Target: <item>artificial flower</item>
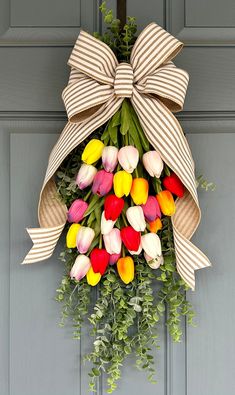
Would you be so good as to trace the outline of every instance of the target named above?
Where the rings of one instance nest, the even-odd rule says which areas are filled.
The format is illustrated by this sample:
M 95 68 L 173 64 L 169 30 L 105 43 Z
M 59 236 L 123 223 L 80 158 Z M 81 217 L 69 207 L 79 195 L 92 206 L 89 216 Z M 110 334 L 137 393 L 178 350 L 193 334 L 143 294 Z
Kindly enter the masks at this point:
M 70 226 L 66 236 L 66 244 L 67 248 L 75 248 L 76 246 L 76 240 L 77 234 L 81 226 L 80 224 L 75 223 Z
M 155 196 L 148 196 L 146 203 L 142 205 L 141 206 L 143 210 L 144 215 L 146 219 L 146 220 L 150 222 L 155 220 L 157 218 L 161 218 L 161 212 L 158 201 L 157 200 Z
M 109 263 L 109 256 L 108 252 L 104 249 L 94 248 L 91 252 L 90 257 L 91 263 L 94 273 L 99 273 L 102 275 L 104 274 Z
M 107 146 L 103 148 L 102 155 L 102 162 L 104 169 L 108 172 L 113 172 L 117 165 L 118 161 L 118 148 L 117 148 L 113 146 Z
M 132 173 L 137 166 L 139 159 L 139 154 L 138 149 L 133 146 L 129 145 L 131 146 L 125 146 L 120 149 L 118 153 L 118 159 L 119 163 L 124 170 L 129 173 Z
M 77 175 L 76 182 L 76 183 L 81 190 L 85 189 L 87 186 L 91 185 L 97 172 L 97 169 L 92 165 L 82 164 Z
M 86 146 L 82 154 L 82 158 L 81 156 L 82 161 L 86 163 L 87 164 L 92 164 L 98 160 L 99 160 L 102 154 L 103 148 L 104 148 L 104 144 L 100 140 L 96 139 L 91 139 Z
M 92 242 L 95 236 L 95 233 L 93 229 L 89 227 L 81 226 L 78 233 L 77 234 L 76 243 L 78 251 L 82 254 L 86 253 L 91 245 Z
M 132 184 L 132 178 L 131 174 L 128 173 L 124 170 L 120 170 L 122 171 L 119 171 L 114 174 L 113 183 L 114 191 L 116 196 L 120 198 L 125 195 L 126 196 L 128 196 L 130 192 Z
M 71 278 L 75 278 L 78 281 L 82 279 L 87 273 L 91 266 L 91 263 L 89 258 L 85 255 L 78 255 L 73 266 L 72 267 L 70 272 L 70 276 Z
M 181 198 L 183 197 L 185 188 L 183 184 L 179 178 L 175 173 L 171 173 L 170 175 L 163 178 L 163 184 L 166 189 L 178 197 Z
M 112 265 L 113 265 L 117 262 L 121 255 L 121 253 L 117 254 L 110 254 L 109 259 L 109 264 Z
M 131 226 L 137 231 L 144 231 L 146 227 L 146 224 L 143 211 L 141 206 L 132 206 L 134 207 L 129 207 L 126 212 L 126 216 Z
M 105 214 L 103 210 L 101 217 L 101 234 L 106 235 L 104 234 L 108 234 L 113 228 L 115 223 L 116 222 L 105 218 Z
M 105 218 L 108 220 L 116 221 L 119 216 L 121 213 L 124 207 L 124 203 L 125 203 L 123 198 L 120 198 L 113 194 L 109 195 L 105 198 L 104 206 Z
M 120 234 L 120 230 L 116 228 L 114 228 L 109 232 L 111 233 L 106 234 L 103 236 L 105 248 L 108 253 L 111 254 L 118 254 L 121 252 L 121 248 L 122 242 Z
M 118 273 L 121 279 L 125 284 L 129 284 L 134 278 L 134 262 L 132 258 L 130 257 L 123 257 L 119 259 L 117 263 L 117 267 Z
M 159 236 L 155 233 L 151 233 L 153 232 L 145 234 L 141 237 L 141 244 L 144 251 L 147 255 L 153 259 L 154 259 L 161 255 L 162 251 L 161 248 L 161 244 Z
M 164 191 L 159 192 L 156 197 L 157 199 L 162 213 L 167 216 L 172 216 L 175 212 L 176 209 L 174 199 L 171 192 L 167 190 L 162 190 Z
M 95 273 L 93 270 L 92 266 L 91 266 L 86 275 L 87 281 L 88 284 L 92 286 L 96 286 L 99 282 L 101 278 L 101 274 L 99 273 Z
M 72 204 L 69 209 L 67 214 L 67 218 L 68 222 L 72 223 L 76 223 L 80 222 L 83 218 L 84 214 L 87 209 L 88 205 L 88 203 L 81 199 L 76 199 Z
M 96 174 L 93 181 L 92 190 L 93 194 L 96 194 L 100 196 L 103 196 L 110 192 L 111 188 L 112 190 L 113 178 L 113 174 L 105 171 L 106 170 L 99 170 Z
M 158 232 L 158 230 L 162 229 L 162 222 L 160 218 L 157 218 L 153 221 L 149 222 L 149 227 L 151 232 L 156 233 Z
M 133 181 L 130 193 L 133 200 L 136 205 L 141 205 L 146 203 L 148 196 L 149 185 L 147 180 L 143 178 L 135 178 Z
M 155 177 L 159 178 L 161 175 L 163 168 L 164 165 L 162 160 L 158 152 L 156 151 L 149 151 L 144 154 L 142 159 L 143 161 L 144 167 L 151 177 Z
M 145 253 L 144 252 L 144 256 L 146 260 L 146 261 L 150 267 L 150 268 L 154 269 L 158 269 L 164 262 L 163 255 L 161 255 L 156 258 L 154 258 L 154 259 L 149 256 Z
M 138 251 L 140 244 L 141 239 L 141 235 L 140 232 L 138 232 L 130 226 L 128 226 L 121 229 L 121 233 L 120 233 L 122 241 L 127 249 L 133 251 Z

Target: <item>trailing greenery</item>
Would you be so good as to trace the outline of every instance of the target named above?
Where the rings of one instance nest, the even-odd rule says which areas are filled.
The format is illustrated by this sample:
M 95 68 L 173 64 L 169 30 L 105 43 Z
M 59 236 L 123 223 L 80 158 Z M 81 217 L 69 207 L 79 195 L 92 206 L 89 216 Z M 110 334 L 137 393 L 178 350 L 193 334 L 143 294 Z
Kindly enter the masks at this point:
M 65 248 L 59 257 L 65 266 L 65 274 L 57 291 L 57 299 L 62 305 L 61 326 L 65 324 L 66 319 L 72 317 L 74 329 L 74 338 L 79 340 L 81 333 L 81 328 L 83 324 L 89 325 L 93 339 L 93 350 L 84 358 L 93 364 L 90 375 L 90 390 L 96 391 L 96 379 L 105 371 L 107 375 L 108 394 L 112 392 L 117 388 L 117 381 L 121 376 L 121 370 L 124 360 L 131 354 L 136 354 L 136 368 L 147 371 L 149 382 L 155 383 L 155 372 L 154 349 L 158 349 L 158 326 L 165 322 L 173 341 L 178 342 L 182 339 L 182 324 L 185 318 L 189 324 L 193 324 L 193 319 L 195 314 L 191 305 L 186 298 L 186 292 L 188 287 L 178 274 L 176 270 L 172 225 L 169 217 L 162 217 L 163 228 L 158 233 L 161 240 L 164 262 L 157 271 L 150 268 L 142 255 L 134 256 L 135 264 L 135 278 L 130 284 L 125 285 L 117 274 L 115 266 L 109 266 L 96 289 L 89 286 L 85 278 L 78 282 L 70 278 L 69 273 L 77 255 L 77 250 Z M 132 144 L 138 148 L 141 157 L 144 151 L 151 149 L 129 100 L 124 100 L 121 108 L 104 126 L 93 133 L 92 137 L 102 139 L 105 145 L 114 145 L 118 147 L 123 145 Z M 129 18 L 121 33 L 120 28 L 120 21 L 114 18 L 112 11 L 107 9 L 104 2 L 100 8 L 108 28 L 102 37 L 98 33 L 94 35 L 110 46 L 115 53 L 119 60 L 129 60 L 131 50 L 135 41 L 136 27 L 135 18 Z M 86 191 L 82 191 L 77 188 L 75 182 L 75 177 L 81 164 L 81 154 L 90 137 L 88 138 L 67 157 L 57 172 L 57 189 L 59 198 L 69 207 L 74 200 L 80 197 L 86 199 Z M 95 209 L 98 198 L 94 197 L 94 204 L 90 208 L 85 219 L 90 226 L 98 223 L 97 219 L 100 215 L 100 209 Z M 213 187 L 202 177 L 197 181 L 201 187 L 207 190 Z M 161 184 L 156 178 L 152 193 L 158 192 Z M 164 175 L 169 175 L 169 169 L 165 165 Z M 141 177 L 142 169 L 138 167 L 137 171 Z

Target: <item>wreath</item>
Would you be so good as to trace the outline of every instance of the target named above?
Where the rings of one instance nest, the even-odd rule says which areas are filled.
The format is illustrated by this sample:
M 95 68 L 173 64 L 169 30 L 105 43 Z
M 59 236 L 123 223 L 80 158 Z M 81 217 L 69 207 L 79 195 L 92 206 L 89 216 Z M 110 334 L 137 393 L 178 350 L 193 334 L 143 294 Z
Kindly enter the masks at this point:
M 181 110 L 188 82 L 188 73 L 175 67 L 171 60 L 183 45 L 156 24 L 149 25 L 137 39 L 136 19 L 129 16 L 124 29 L 120 30 L 120 21 L 114 18 L 111 10 L 103 3 L 100 8 L 108 27 L 103 35 L 81 32 L 69 61 L 72 68 L 69 83 L 62 94 L 69 117 L 69 121 L 50 157 L 48 169 L 41 195 L 39 214 L 41 228 L 27 230 L 35 244 L 23 263 L 29 263 L 49 258 L 65 225 L 66 232 L 66 246 L 59 256 L 65 267 L 65 273 L 59 286 L 56 299 L 62 304 L 62 316 L 60 326 L 64 325 L 67 318 L 72 318 L 74 327 L 74 339 L 80 339 L 82 325 L 89 326 L 89 333 L 93 338 L 93 350 L 83 358 L 93 363 L 90 373 L 90 391 L 96 391 L 96 379 L 105 371 L 107 378 L 108 393 L 113 392 L 117 386 L 124 360 L 133 352 L 136 357 L 136 367 L 147 371 L 149 381 L 155 383 L 155 365 L 152 349 L 160 346 L 157 329 L 160 322 L 166 319 L 166 324 L 173 341 L 178 342 L 182 339 L 182 320 L 193 326 L 195 313 L 186 296 L 186 291 L 194 286 L 194 270 L 210 265 L 208 258 L 189 241 L 200 220 L 200 211 L 197 201 L 196 187 L 200 186 L 206 190 L 215 188 L 202 177 L 195 181 L 192 157 L 188 145 L 177 120 L 172 113 Z M 156 62 L 160 52 L 161 58 L 148 73 L 149 62 Z M 150 111 L 154 105 L 159 111 L 159 118 Z M 146 96 L 142 103 L 138 98 L 142 94 Z M 116 77 L 111 77 L 114 64 Z M 156 50 L 152 55 L 152 39 Z M 142 68 L 141 57 L 147 60 Z M 137 88 L 132 87 L 134 82 L 139 84 Z M 136 96 L 132 101 L 133 89 Z

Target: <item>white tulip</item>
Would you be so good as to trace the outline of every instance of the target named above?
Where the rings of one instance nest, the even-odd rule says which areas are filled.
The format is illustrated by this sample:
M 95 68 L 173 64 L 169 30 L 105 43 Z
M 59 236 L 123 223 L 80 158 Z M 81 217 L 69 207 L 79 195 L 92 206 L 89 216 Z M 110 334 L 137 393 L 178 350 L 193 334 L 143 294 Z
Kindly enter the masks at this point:
M 164 165 L 162 160 L 158 152 L 156 151 L 149 151 L 145 153 L 142 158 L 144 166 L 146 170 L 152 178 L 153 177 L 160 178 Z
M 88 186 L 91 185 L 97 172 L 97 169 L 92 165 L 82 164 L 77 175 L 76 182 L 76 183 L 81 190 L 82 190 Z
M 108 172 L 113 172 L 117 165 L 118 161 L 118 148 L 117 148 L 113 146 L 107 146 L 103 148 L 102 155 L 102 163 L 104 167 L 104 169 Z
M 109 233 L 110 233 L 113 228 L 116 221 L 108 220 L 106 220 L 104 211 L 103 210 L 101 217 L 101 234 L 105 235 Z
M 129 207 L 126 212 L 126 216 L 131 226 L 137 231 L 144 231 L 146 227 L 146 224 L 142 207 L 140 206 L 131 206 L 133 207 Z
M 142 247 L 144 251 L 147 255 L 153 259 L 155 259 L 161 255 L 162 254 L 160 238 L 159 237 L 156 233 L 151 233 L 153 232 L 145 234 L 141 237 L 141 241 Z
M 74 264 L 71 269 L 70 273 L 70 277 L 73 278 L 74 278 L 78 281 L 82 279 L 87 273 L 91 266 L 91 263 L 89 258 L 85 255 L 79 255 L 76 259 Z
M 145 253 L 144 252 L 144 256 L 146 260 L 146 261 L 150 267 L 150 268 L 154 269 L 158 269 L 164 262 L 163 256 L 161 255 L 158 257 L 154 259 L 149 256 Z

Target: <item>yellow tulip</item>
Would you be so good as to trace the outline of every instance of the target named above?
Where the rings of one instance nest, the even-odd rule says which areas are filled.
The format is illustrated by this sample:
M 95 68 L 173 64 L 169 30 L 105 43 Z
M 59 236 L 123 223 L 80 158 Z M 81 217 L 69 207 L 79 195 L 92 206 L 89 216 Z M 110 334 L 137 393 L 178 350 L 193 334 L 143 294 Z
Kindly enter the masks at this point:
M 157 199 L 162 213 L 167 216 L 172 216 L 175 212 L 176 208 L 173 196 L 171 192 L 167 190 L 162 190 L 164 191 L 159 192 L 156 196 Z
M 154 233 L 157 233 L 158 231 L 158 230 L 162 229 L 162 223 L 160 218 L 159 218 L 155 219 L 156 220 L 150 222 L 149 225 L 150 231 Z
M 117 268 L 119 275 L 121 279 L 125 284 L 129 284 L 134 278 L 134 262 L 132 258 L 130 257 L 123 257 L 119 259 L 117 263 Z
M 128 196 L 130 192 L 132 184 L 132 175 L 123 170 L 116 172 L 113 179 L 113 182 L 114 192 L 117 197 L 120 198 L 125 195 L 126 196 Z
M 66 236 L 66 244 L 67 248 L 75 248 L 76 246 L 76 237 L 79 230 L 81 226 L 80 224 L 75 223 L 70 226 Z
M 88 284 L 92 286 L 96 286 L 99 282 L 101 278 L 101 274 L 99 272 L 97 273 L 94 272 L 92 267 L 91 266 L 86 275 L 87 281 Z
M 86 146 L 82 154 L 82 161 L 89 165 L 93 164 L 95 162 L 101 158 L 104 145 L 101 140 L 95 139 L 93 139 L 89 141 L 89 142 Z
M 131 189 L 131 196 L 135 204 L 138 205 L 144 204 L 147 202 L 148 196 L 149 185 L 147 180 L 143 178 L 135 178 L 133 181 Z

